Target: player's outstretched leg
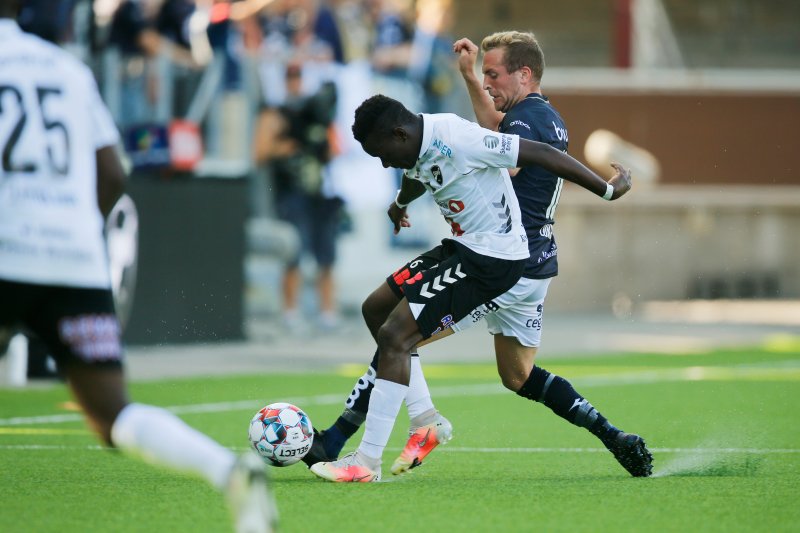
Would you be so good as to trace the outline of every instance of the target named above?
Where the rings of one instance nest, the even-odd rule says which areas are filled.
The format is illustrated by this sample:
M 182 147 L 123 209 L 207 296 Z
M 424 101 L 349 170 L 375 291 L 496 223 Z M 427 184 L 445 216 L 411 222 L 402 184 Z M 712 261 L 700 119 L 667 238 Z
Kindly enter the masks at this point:
M 358 379 L 345 403 L 345 408 L 342 413 L 330 427 L 317 433 L 316 429 L 311 449 L 301 460 L 310 467 L 316 463 L 335 461 L 348 439 L 354 435 L 365 421 L 371 394 L 374 385 L 377 369 L 378 354 L 377 350 L 365 374 Z
M 401 453 L 395 460 L 391 468 L 392 474 L 399 475 L 422 464 L 423 459 L 439 445 L 447 443 L 452 437 L 452 424 L 435 409 L 425 414 L 412 420 L 408 441 Z
M 125 452 L 142 457 L 149 462 L 171 468 L 178 471 L 200 474 L 225 494 L 233 514 L 237 533 L 268 533 L 274 530 L 277 520 L 277 509 L 269 488 L 264 463 L 254 452 L 249 451 L 237 458 L 230 450 L 182 422 L 179 418 L 165 410 L 154 406 L 133 403 L 126 406 L 116 418 L 111 431 L 111 441 L 114 446 Z
M 366 373 L 358 380 L 346 402 L 346 407 L 337 420 L 327 429 L 315 433 L 311 449 L 302 460 L 310 467 L 316 463 L 335 461 L 348 439 L 358 430 L 365 420 L 371 394 L 375 380 L 378 355 L 377 351 Z M 423 458 L 439 444 L 448 441 L 452 434 L 452 426 L 443 416 L 437 415 L 442 419 L 438 423 L 439 441 L 426 439 L 422 451 L 417 444 L 412 446 L 415 431 L 434 422 L 432 415 L 438 414 L 431 399 L 427 383 L 422 372 L 419 355 L 415 351 L 411 355 L 411 375 L 406 403 L 411 421 L 409 433 L 411 437 L 404 451 L 406 455 L 410 454 L 409 465 L 404 467 L 398 466 L 399 471 L 393 473 L 401 473 L 420 464 Z M 401 454 L 397 461 L 406 461 Z
M 516 393 L 521 396 L 544 404 L 556 414 L 577 426 L 585 428 L 601 440 L 612 453 L 618 462 L 634 477 L 647 477 L 651 475 L 653 458 L 641 436 L 623 432 L 614 426 L 574 389 L 568 381 L 535 365 L 530 376 Z

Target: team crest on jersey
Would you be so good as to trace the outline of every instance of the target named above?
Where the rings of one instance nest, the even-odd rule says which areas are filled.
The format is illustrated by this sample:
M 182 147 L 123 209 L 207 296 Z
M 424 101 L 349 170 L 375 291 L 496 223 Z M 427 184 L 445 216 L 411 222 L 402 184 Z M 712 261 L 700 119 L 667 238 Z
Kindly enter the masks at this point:
M 443 178 L 440 167 L 437 165 L 433 165 L 430 170 L 435 181 L 441 186 L 443 183 Z
M 490 149 L 495 149 L 499 144 L 499 140 L 496 136 L 488 135 L 484 137 L 483 141 L 485 146 Z

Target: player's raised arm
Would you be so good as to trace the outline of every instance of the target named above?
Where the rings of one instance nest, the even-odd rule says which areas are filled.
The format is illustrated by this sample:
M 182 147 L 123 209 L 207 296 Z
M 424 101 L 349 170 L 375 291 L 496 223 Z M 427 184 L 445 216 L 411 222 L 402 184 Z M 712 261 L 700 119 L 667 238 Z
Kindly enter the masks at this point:
M 547 144 L 524 139 L 520 139 L 517 167 L 523 167 L 533 165 L 538 165 L 543 167 L 564 179 L 573 182 L 602 197 L 607 200 L 614 200 L 625 194 L 631 187 L 631 180 L 630 171 L 619 164 L 613 163 L 616 173 L 607 182 L 597 174 L 569 155 Z
M 505 114 L 495 109 L 492 99 L 482 85 L 481 81 L 475 73 L 475 66 L 480 48 L 468 38 L 461 38 L 453 43 L 453 52 L 458 54 L 458 66 L 465 83 L 477 121 L 481 126 L 496 131 Z

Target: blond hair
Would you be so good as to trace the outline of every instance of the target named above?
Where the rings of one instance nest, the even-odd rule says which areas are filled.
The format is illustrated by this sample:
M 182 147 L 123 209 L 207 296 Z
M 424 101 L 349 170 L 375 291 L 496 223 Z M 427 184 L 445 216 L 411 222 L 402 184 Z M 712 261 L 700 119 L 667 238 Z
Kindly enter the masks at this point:
M 544 54 L 533 33 L 529 32 L 508 31 L 494 33 L 484 38 L 481 44 L 481 50 L 485 53 L 490 50 L 498 48 L 505 48 L 504 59 L 503 63 L 508 72 L 514 72 L 525 66 L 531 69 L 534 77 L 537 81 L 541 81 L 545 64 Z

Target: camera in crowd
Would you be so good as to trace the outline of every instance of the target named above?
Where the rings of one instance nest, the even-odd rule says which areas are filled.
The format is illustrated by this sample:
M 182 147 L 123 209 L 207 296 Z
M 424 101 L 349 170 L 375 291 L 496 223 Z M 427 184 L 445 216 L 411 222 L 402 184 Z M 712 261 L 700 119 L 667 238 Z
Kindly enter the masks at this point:
M 337 95 L 335 83 L 326 81 L 315 94 L 311 96 L 292 99 L 291 97 L 281 109 L 288 123 L 287 135 L 301 144 L 300 150 L 307 155 L 312 155 L 321 163 L 326 163 L 329 158 L 329 152 L 328 129 L 335 119 Z
M 290 97 L 283 106 L 279 109 L 286 121 L 285 136 L 297 142 L 297 151 L 289 157 L 274 160 L 273 165 L 276 180 L 286 189 L 300 189 L 310 194 L 319 194 L 322 184 L 322 168 L 330 159 L 329 130 L 334 120 L 336 112 L 336 85 L 332 82 L 325 82 L 314 95 L 306 97 Z

